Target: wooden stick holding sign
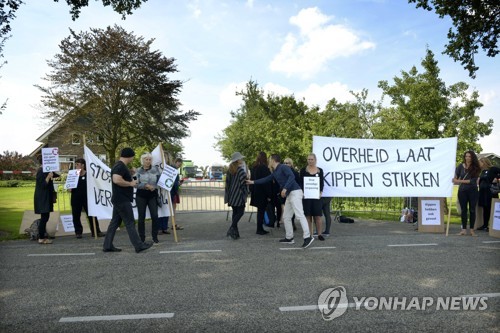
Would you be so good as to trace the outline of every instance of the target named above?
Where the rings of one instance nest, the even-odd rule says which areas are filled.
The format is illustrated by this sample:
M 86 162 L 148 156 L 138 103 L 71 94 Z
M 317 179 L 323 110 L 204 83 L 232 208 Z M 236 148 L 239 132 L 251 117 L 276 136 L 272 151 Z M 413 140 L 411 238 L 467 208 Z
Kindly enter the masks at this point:
M 453 195 L 450 199 L 450 203 L 448 209 L 448 215 L 446 231 L 446 237 L 448 236 L 449 232 L 449 228 L 451 216 L 451 206 L 452 208 Z
M 170 192 L 173 186 L 175 180 L 178 174 L 178 170 L 166 164 L 163 149 L 161 143 L 160 144 L 161 154 L 164 167 L 161 175 L 158 181 L 157 185 L 162 189 L 166 190 L 168 197 L 168 203 L 172 225 L 172 229 L 174 234 L 174 240 L 177 244 L 178 240 L 177 235 L 177 231 L 174 212 L 173 213 L 172 198 Z

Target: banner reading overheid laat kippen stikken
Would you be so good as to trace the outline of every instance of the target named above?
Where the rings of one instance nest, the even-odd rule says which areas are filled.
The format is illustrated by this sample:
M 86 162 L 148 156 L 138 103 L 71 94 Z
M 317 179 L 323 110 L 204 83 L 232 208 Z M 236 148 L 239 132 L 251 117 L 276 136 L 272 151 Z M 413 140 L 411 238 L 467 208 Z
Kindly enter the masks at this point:
M 386 140 L 337 138 L 313 136 L 313 151 L 317 157 L 317 165 L 323 169 L 325 178 L 323 196 L 332 197 L 451 197 L 453 188 L 452 179 L 454 175 L 457 144 L 457 138 L 414 140 Z

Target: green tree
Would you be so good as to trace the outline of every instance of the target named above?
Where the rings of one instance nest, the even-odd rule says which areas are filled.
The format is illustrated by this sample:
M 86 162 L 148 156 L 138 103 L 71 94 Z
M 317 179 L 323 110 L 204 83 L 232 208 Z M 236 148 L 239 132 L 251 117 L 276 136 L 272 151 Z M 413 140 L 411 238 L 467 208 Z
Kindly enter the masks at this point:
M 215 147 L 222 153 L 223 157 L 229 160 L 232 153 L 238 150 L 247 157 L 247 161 L 251 162 L 259 151 L 263 151 L 268 154 L 278 153 L 283 157 L 290 157 L 299 165 L 305 164 L 307 154 L 312 150 L 312 137 L 315 133 L 320 117 L 317 107 L 310 108 L 304 102 L 296 100 L 294 96 L 276 96 L 272 94 L 265 95 L 256 82 L 249 80 L 245 90 L 236 94 L 242 96 L 243 102 L 241 106 L 237 111 L 231 112 L 232 122 L 216 139 Z
M 378 85 L 383 91 L 384 97 L 389 97 L 391 106 L 382 109 L 376 116 L 377 121 L 372 127 L 374 137 L 385 139 L 419 139 L 453 137 L 458 136 L 458 150 L 460 156 L 463 151 L 471 149 L 480 153 L 481 147 L 477 142 L 479 138 L 490 134 L 493 126 L 493 120 L 491 119 L 485 123 L 480 122 L 476 113 L 483 105 L 478 101 L 479 95 L 477 91 L 468 94 L 469 86 L 463 82 L 456 83 L 448 87 L 439 77 L 440 70 L 432 52 L 428 49 L 425 57 L 421 63 L 424 70 L 421 74 L 414 65 L 409 72 L 401 71 L 401 77 L 395 77 L 392 85 L 387 81 L 379 81 Z
M 317 127 L 319 127 L 316 135 L 337 137 L 350 138 L 373 138 L 372 128 L 375 115 L 380 108 L 380 102 L 375 101 L 371 102 L 367 102 L 368 93 L 368 89 L 363 89 L 360 93 L 350 92 L 355 98 L 355 102 L 340 103 L 335 99 L 330 100 L 327 104 L 324 110 L 320 114 L 321 120 Z
M 16 151 L 4 151 L 0 156 L 0 170 L 15 171 L 35 171 L 36 167 L 34 160 L 28 156 L 24 156 Z M 3 174 L 0 179 L 21 179 L 30 178 L 33 176 L 30 174 Z
M 470 77 L 475 78 L 476 72 L 479 68 L 475 64 L 474 57 L 478 52 L 479 46 L 485 51 L 487 56 L 491 57 L 495 57 L 499 52 L 497 44 L 500 31 L 500 6 L 498 0 L 409 0 L 409 3 L 416 3 L 416 8 L 422 8 L 429 11 L 434 11 L 442 18 L 448 15 L 452 20 L 455 30 L 451 27 L 448 32 L 448 42 L 443 53 L 460 62 L 469 73 Z
M 37 86 L 43 93 L 42 102 L 45 107 L 44 116 L 55 121 L 62 119 L 75 120 L 84 118 L 86 122 L 73 122 L 86 124 L 81 130 L 103 139 L 103 145 L 107 152 L 110 163 L 114 162 L 117 150 L 125 144 L 136 146 L 154 146 L 160 142 L 180 146 L 180 139 L 189 135 L 188 126 L 189 122 L 196 119 L 199 113 L 191 110 L 186 112 L 180 110 L 181 104 L 177 98 L 183 83 L 177 80 L 169 80 L 169 74 L 177 72 L 175 59 L 165 57 L 157 50 L 150 50 L 153 39 L 145 41 L 143 37 L 137 37 L 117 26 L 104 29 L 93 29 L 89 32 L 82 32 L 78 34 L 71 30 L 71 34 L 60 43 L 60 53 L 47 63 L 52 70 L 43 78 L 50 84 L 46 87 Z
M 11 30 L 10 23 L 16 16 L 16 12 L 25 1 L 21 0 L 2 0 L 0 3 L 0 38 L 7 35 Z M 133 10 L 137 9 L 148 0 L 101 0 L 104 6 L 109 6 L 111 5 L 114 11 L 122 15 L 122 18 L 125 19 L 126 15 L 131 15 Z M 88 0 L 64 0 L 70 8 L 70 13 L 73 20 L 77 19 L 81 13 L 81 9 L 88 6 Z M 59 0 L 54 0 L 54 2 L 59 2 Z

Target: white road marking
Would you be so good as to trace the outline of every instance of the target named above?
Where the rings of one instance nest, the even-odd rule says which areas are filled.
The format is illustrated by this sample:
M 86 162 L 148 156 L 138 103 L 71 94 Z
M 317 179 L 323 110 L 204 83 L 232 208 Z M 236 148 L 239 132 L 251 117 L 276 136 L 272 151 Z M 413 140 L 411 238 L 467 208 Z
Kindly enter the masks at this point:
M 28 254 L 28 256 L 86 256 L 95 255 L 95 253 L 54 253 L 50 254 Z
M 319 250 L 330 249 L 334 249 L 337 247 L 310 247 L 306 249 L 309 250 Z M 304 248 L 300 247 L 291 247 L 287 248 L 279 248 L 279 249 L 284 251 L 291 250 L 304 250 Z
M 285 307 L 281 307 L 278 309 L 282 312 L 303 311 L 310 311 L 319 310 L 320 308 L 317 304 L 315 305 L 294 306 Z M 354 307 L 357 305 L 354 303 L 342 303 L 335 307 L 338 308 L 349 308 Z M 329 307 L 326 304 L 321 307 Z
M 106 321 L 129 320 L 147 319 L 168 318 L 172 318 L 174 315 L 174 313 L 155 313 L 151 314 L 137 314 L 121 315 L 99 316 L 75 317 L 62 317 L 58 322 L 79 322 L 100 321 Z
M 172 251 L 160 251 L 160 254 L 179 253 L 207 253 L 218 252 L 222 252 L 222 250 L 174 250 Z
M 500 243 L 500 241 L 484 241 L 481 243 Z
M 404 247 L 421 246 L 436 246 L 439 244 L 435 243 L 429 243 L 427 244 L 398 244 L 386 245 L 389 247 Z
M 488 298 L 500 297 L 500 293 L 486 293 L 482 294 L 467 295 L 463 295 L 460 297 L 490 297 Z

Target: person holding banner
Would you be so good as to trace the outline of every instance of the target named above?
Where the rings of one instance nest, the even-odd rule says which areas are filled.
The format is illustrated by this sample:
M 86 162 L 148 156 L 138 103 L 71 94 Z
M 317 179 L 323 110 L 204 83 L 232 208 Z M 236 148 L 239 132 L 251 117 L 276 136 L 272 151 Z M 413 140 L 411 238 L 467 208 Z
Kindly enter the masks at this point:
M 310 246 L 314 240 L 311 236 L 306 218 L 304 214 L 302 202 L 303 192 L 300 186 L 296 181 L 293 173 L 290 167 L 281 164 L 281 157 L 277 154 L 273 154 L 271 157 L 271 167 L 275 170 L 272 174 L 264 178 L 257 180 L 248 180 L 246 184 L 264 184 L 275 179 L 281 188 L 281 196 L 287 198 L 284 210 L 284 221 L 286 234 L 285 238 L 280 240 L 281 243 L 292 244 L 294 243 L 294 233 L 291 221 L 294 212 L 296 217 L 300 221 L 303 231 L 303 235 L 304 241 L 302 247 L 306 248 Z
M 103 246 L 103 252 L 119 252 L 122 250 L 113 246 L 113 240 L 117 229 L 123 220 L 126 227 L 129 238 L 135 249 L 136 254 L 151 247 L 152 242 L 142 242 L 135 228 L 135 223 L 132 206 L 133 196 L 133 188 L 137 185 L 137 181 L 133 180 L 127 165 L 132 162 L 135 154 L 132 148 L 124 148 L 121 152 L 119 161 L 113 167 L 111 171 L 112 185 L 112 192 L 111 201 L 113 205 L 112 218 L 109 224 Z
M 53 182 L 53 178 L 59 177 L 55 172 L 43 172 L 43 167 L 40 166 L 36 175 L 36 183 L 34 195 L 34 212 L 41 215 L 40 221 L 38 229 L 39 236 L 38 240 L 39 244 L 52 244 L 52 240 L 49 239 L 47 235 L 46 228 L 47 223 L 50 217 L 50 212 L 52 212 L 54 203 L 56 200 L 56 195 Z M 42 165 L 42 155 L 37 155 L 38 164 Z
M 317 161 L 315 153 L 308 154 L 307 161 L 308 165 L 300 170 L 300 181 L 301 187 L 305 194 L 309 193 L 306 188 L 308 184 L 307 179 L 312 178 L 316 181 L 319 180 L 319 187 L 314 187 L 311 192 L 312 196 L 309 197 L 305 196 L 303 202 L 304 213 L 308 222 L 309 229 L 312 234 L 312 227 L 313 217 L 315 223 L 318 236 L 318 240 L 323 241 L 325 240 L 322 234 L 322 204 L 321 195 L 323 191 L 324 183 L 324 177 L 323 170 L 316 165 Z
M 467 234 L 467 215 L 469 211 L 470 232 L 471 236 L 476 236 L 474 229 L 476 213 L 476 206 L 478 202 L 478 179 L 481 172 L 477 156 L 474 152 L 469 150 L 464 153 L 463 158 L 463 162 L 457 166 L 455 173 L 455 178 L 453 178 L 453 182 L 455 185 L 459 185 L 458 194 L 458 200 L 461 208 L 462 231 L 458 234 L 462 236 Z
M 86 166 L 86 162 L 84 158 L 80 158 L 75 161 L 75 169 L 80 170 L 78 180 L 77 187 L 69 190 L 71 193 L 71 202 L 73 223 L 75 231 L 76 237 L 80 239 L 82 238 L 83 227 L 81 221 L 81 213 L 83 208 L 86 214 L 88 215 L 87 181 Z M 101 232 L 97 218 L 98 217 L 94 217 L 98 237 L 103 237 L 104 233 Z M 95 236 L 93 223 L 92 216 L 88 216 L 88 220 L 89 222 L 91 233 L 93 238 Z
M 158 231 L 159 227 L 158 222 L 158 201 L 159 197 L 157 188 L 157 184 L 161 174 L 161 172 L 158 167 L 152 165 L 152 156 L 150 153 L 146 153 L 141 156 L 141 167 L 136 171 L 137 181 L 136 204 L 138 212 L 138 230 L 141 241 L 145 242 L 145 224 L 146 208 L 149 208 L 149 210 L 152 222 L 152 239 L 155 244 L 159 244 L 158 237 Z
M 270 233 L 263 228 L 264 222 L 264 217 L 266 210 L 266 208 L 270 202 L 272 193 L 270 184 L 265 184 L 263 185 L 254 185 L 251 189 L 251 198 L 250 205 L 257 208 L 257 229 L 256 234 L 263 235 Z M 251 179 L 253 180 L 263 178 L 270 175 L 270 171 L 267 165 L 267 157 L 265 152 L 259 152 L 252 168 L 251 173 Z
M 244 156 L 238 152 L 232 153 L 232 156 L 225 182 L 225 189 L 224 202 L 230 206 L 233 212 L 232 217 L 232 224 L 227 232 L 227 236 L 235 240 L 239 238 L 238 223 L 244 213 L 248 192 L 248 188 L 246 184 L 247 174 L 245 171 L 243 160 Z

